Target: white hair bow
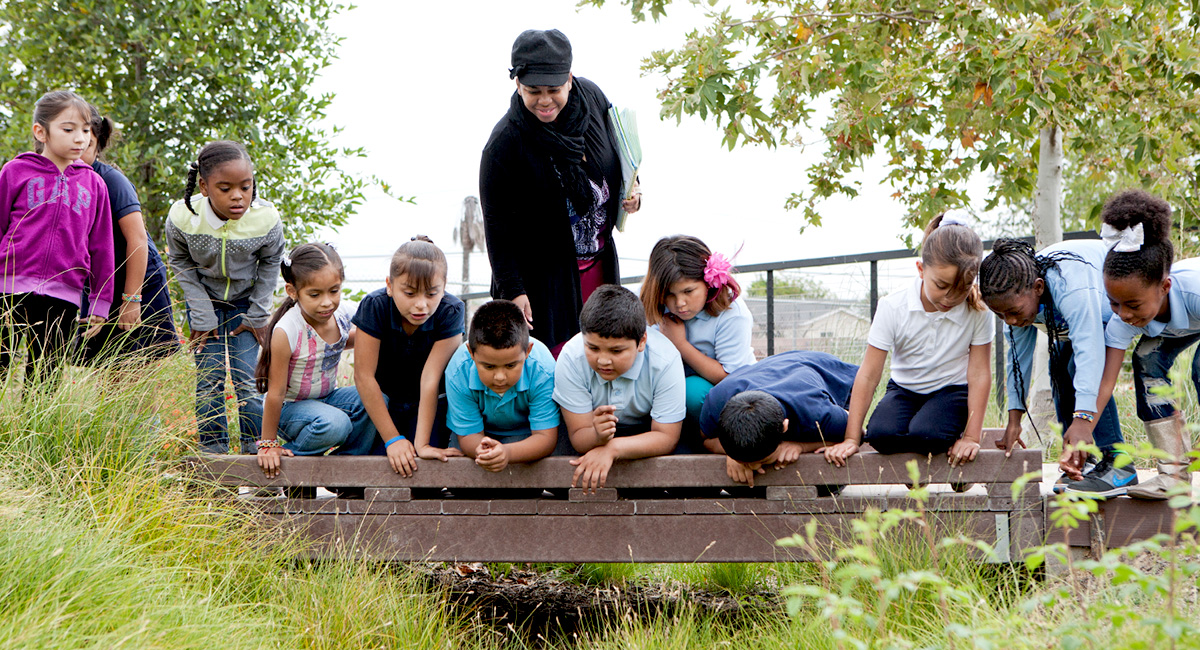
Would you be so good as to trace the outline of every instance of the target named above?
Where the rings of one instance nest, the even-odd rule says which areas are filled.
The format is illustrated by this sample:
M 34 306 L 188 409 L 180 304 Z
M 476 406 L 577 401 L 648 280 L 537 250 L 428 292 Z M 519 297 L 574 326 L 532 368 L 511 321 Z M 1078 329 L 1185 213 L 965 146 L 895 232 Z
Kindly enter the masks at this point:
M 1101 237 L 1109 249 L 1118 252 L 1132 252 L 1140 250 L 1144 243 L 1144 231 L 1143 224 L 1139 223 L 1123 230 L 1118 230 L 1106 223 L 1101 228 Z
M 942 220 L 939 224 L 939 228 L 951 225 L 958 225 L 970 228 L 970 225 L 966 217 L 957 212 L 948 212 L 943 215 Z

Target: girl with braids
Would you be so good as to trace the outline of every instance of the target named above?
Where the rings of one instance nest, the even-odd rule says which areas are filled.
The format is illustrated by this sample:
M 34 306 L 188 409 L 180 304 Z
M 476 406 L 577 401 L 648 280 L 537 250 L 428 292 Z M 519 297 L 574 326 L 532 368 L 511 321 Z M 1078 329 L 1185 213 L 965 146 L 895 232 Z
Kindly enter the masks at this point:
M 55 90 L 42 96 L 34 106 L 32 130 L 35 151 L 19 154 L 0 171 L 0 321 L 0 376 L 8 369 L 13 351 L 23 334 L 27 336 L 27 378 L 53 379 L 63 364 L 60 359 L 72 338 L 74 322 L 86 287 L 90 288 L 86 310 L 92 323 L 103 322 L 111 308 L 113 289 L 112 221 L 107 188 L 99 175 L 80 159 L 90 140 L 91 107 L 79 94 Z
M 101 156 L 116 133 L 113 121 L 92 105 L 91 141 L 80 158 L 101 176 L 107 186 L 113 221 L 113 237 L 116 268 L 113 278 L 114 292 L 121 291 L 121 302 L 118 316 L 86 332 L 83 347 L 83 359 L 91 361 L 103 355 L 121 355 L 140 352 L 151 358 L 162 358 L 176 351 L 179 345 L 172 314 L 165 266 L 155 245 L 146 231 L 139 199 L 134 187 L 121 171 L 103 161 Z
M 243 145 L 227 140 L 206 143 L 189 167 L 185 196 L 171 207 L 166 225 L 170 264 L 183 291 L 197 369 L 197 406 L 201 448 L 210 453 L 227 453 L 229 445 L 224 394 L 226 355 L 237 400 L 242 453 L 255 453 L 254 443 L 260 432 L 262 412 L 261 398 L 255 391 L 254 366 L 265 336 L 284 243 L 282 222 L 274 206 L 256 196 L 252 161 Z
M 713 253 L 699 238 L 679 235 L 660 239 L 651 252 L 648 270 L 640 295 L 649 325 L 663 333 L 678 349 L 685 363 L 688 417 L 694 422 L 698 419 L 706 395 L 713 386 L 737 369 L 755 362 L 751 339 L 753 324 L 751 313 L 739 296 L 741 288 L 731 274 L 732 264 L 721 253 Z
M 978 452 L 991 381 L 989 352 L 994 332 L 993 318 L 981 301 L 975 282 L 983 252 L 981 238 L 959 217 L 939 214 L 926 228 L 917 277 L 909 287 L 881 299 L 868 336 L 868 347 L 852 388 L 844 441 L 818 450 L 831 463 L 843 467 L 847 458 L 856 453 L 863 438 L 863 425 L 889 351 L 893 353 L 890 381 L 868 424 L 865 441 L 881 453 L 947 454 L 951 466 L 974 460 Z
M 1115 318 L 1106 325 L 1107 355 L 1101 389 L 1101 400 L 1112 394 L 1128 346 L 1140 334 L 1132 359 L 1138 417 L 1143 421 L 1149 441 L 1168 456 L 1158 461 L 1159 476 L 1128 490 L 1129 497 L 1165 500 L 1174 488 L 1189 485 L 1190 437 L 1180 414 L 1169 398 L 1155 393 L 1153 389 L 1171 385 L 1170 370 L 1177 356 L 1200 339 L 1200 258 L 1173 263 L 1174 252 L 1170 237 L 1172 219 L 1171 208 L 1165 201 L 1140 190 L 1128 190 L 1111 197 L 1102 210 L 1102 236 L 1111 248 L 1104 262 L 1104 282 Z M 1192 381 L 1200 390 L 1200 354 L 1192 362 Z M 1080 454 L 1076 454 L 1072 463 L 1078 467 Z
M 1105 357 L 1104 326 L 1113 316 L 1104 292 L 1103 265 L 1107 249 L 1103 241 L 1073 241 L 1056 244 L 1036 253 L 1031 245 L 1020 239 L 999 239 L 980 266 L 979 285 L 984 302 L 1005 321 L 1005 333 L 1011 352 L 1008 367 L 1008 390 L 1009 418 L 1004 437 L 995 444 L 1010 454 L 1021 441 L 1021 420 L 1027 410 L 1026 401 L 1038 328 L 1046 332 L 1049 339 L 1050 377 L 1057 416 L 1064 429 L 1064 450 L 1079 443 L 1097 444 L 1103 453 L 1102 459 L 1078 481 L 1070 481 L 1065 473 L 1055 487 L 1107 497 L 1125 494 L 1128 486 L 1138 483 L 1134 466 L 1115 467 L 1116 444 L 1123 442 L 1115 401 L 1109 397 L 1101 408 L 1098 398 Z
M 355 387 L 336 388 L 338 367 L 343 350 L 353 348 L 355 332 L 351 321 L 355 311 L 340 302 L 345 269 L 339 255 L 330 244 L 309 243 L 298 246 L 279 263 L 287 295 L 275 312 L 268 327 L 271 332 L 270 345 L 264 347 L 255 372 L 258 391 L 264 392 L 262 438 L 258 443 L 258 463 L 269 478 L 277 475 L 282 456 L 326 454 L 332 450 L 339 454 L 365 454 L 370 452 L 376 432 Z

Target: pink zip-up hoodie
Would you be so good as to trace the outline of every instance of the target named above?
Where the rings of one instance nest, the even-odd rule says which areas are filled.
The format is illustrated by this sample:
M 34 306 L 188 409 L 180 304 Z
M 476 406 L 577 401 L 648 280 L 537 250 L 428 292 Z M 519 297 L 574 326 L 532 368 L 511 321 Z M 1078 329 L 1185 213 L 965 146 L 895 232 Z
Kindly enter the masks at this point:
M 0 294 L 33 293 L 63 300 L 80 307 L 86 280 L 91 289 L 89 300 L 92 315 L 107 317 L 113 300 L 114 257 L 111 208 L 106 185 L 88 164 L 76 160 L 62 172 L 47 157 L 31 152 L 19 155 L 0 170 Z

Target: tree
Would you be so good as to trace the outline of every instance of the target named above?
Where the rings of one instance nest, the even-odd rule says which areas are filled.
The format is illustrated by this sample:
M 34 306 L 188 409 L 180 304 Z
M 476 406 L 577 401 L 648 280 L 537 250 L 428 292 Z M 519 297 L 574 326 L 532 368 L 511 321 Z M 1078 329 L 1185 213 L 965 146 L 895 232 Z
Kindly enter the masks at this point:
M 786 298 L 818 300 L 827 300 L 835 297 L 828 287 L 818 280 L 798 274 L 794 275 L 788 275 L 783 272 L 777 272 L 774 282 L 774 294 L 776 298 Z M 747 290 L 747 296 L 761 297 L 766 295 L 766 279 L 764 277 L 754 279 Z
M 1178 219 L 1195 223 L 1200 195 L 1197 120 L 1200 110 L 1199 2 L 1084 0 L 1068 3 L 1057 0 L 956 0 L 952 2 L 881 0 L 751 0 L 744 5 L 708 12 L 711 26 L 691 32 L 680 48 L 651 53 L 643 67 L 668 78 L 661 95 L 663 117 L 711 116 L 723 132 L 725 145 L 823 146 L 823 159 L 807 168 L 809 191 L 792 195 L 787 206 L 803 208 L 804 223 L 820 225 L 816 203 L 835 194 L 855 196 L 860 188 L 845 177 L 872 155 L 884 158 L 895 198 L 907 207 L 906 223 L 917 227 L 939 212 L 983 198 L 985 209 L 1029 210 L 1037 199 L 1039 211 L 1057 224 L 1058 194 L 1053 173 L 1061 167 L 1071 219 L 1093 223 L 1109 191 L 1136 184 L 1167 198 L 1178 210 Z M 637 20 L 662 17 L 671 0 L 624 0 Z M 968 197 L 965 181 L 980 171 L 991 177 L 984 197 Z M 1044 154 L 1066 152 L 1065 162 L 1044 161 L 1040 186 L 1038 163 Z M 817 141 L 807 135 L 816 116 L 824 116 Z M 583 0 L 599 6 L 606 0 Z
M 0 0 L 0 69 L 13 72 L 0 78 L 0 159 L 31 149 L 30 123 L 34 102 L 44 91 L 63 88 L 79 92 L 122 126 L 123 141 L 111 147 L 105 156 L 125 172 L 139 192 L 148 228 L 158 236 L 170 204 L 183 196 L 187 164 L 208 139 L 233 139 L 245 143 L 254 161 L 258 191 L 280 208 L 291 241 L 305 240 L 317 226 L 340 226 L 362 201 L 365 181 L 338 170 L 339 158 L 365 155 L 362 149 L 336 149 L 327 142 L 339 129 L 320 126 L 333 95 L 309 93 L 316 76 L 333 60 L 339 40 L 325 26 L 343 7 L 333 0 L 242 0 L 219 2 L 201 0 Z

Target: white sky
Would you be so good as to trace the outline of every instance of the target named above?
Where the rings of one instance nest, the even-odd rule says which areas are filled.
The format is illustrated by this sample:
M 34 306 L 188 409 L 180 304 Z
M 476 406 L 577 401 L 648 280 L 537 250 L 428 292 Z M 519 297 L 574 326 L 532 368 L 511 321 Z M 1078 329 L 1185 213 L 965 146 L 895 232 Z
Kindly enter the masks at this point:
M 478 194 L 479 155 L 493 126 L 505 113 L 514 85 L 508 77 L 512 41 L 525 28 L 560 28 L 573 43 L 574 73 L 597 82 L 616 106 L 636 109 L 644 156 L 642 171 L 644 206 L 615 237 L 624 275 L 642 274 L 651 247 L 661 236 L 682 233 L 698 236 L 714 249 L 730 254 L 743 247 L 736 263 L 746 264 L 901 248 L 903 207 L 889 197 L 894 189 L 880 182 L 883 167 L 865 169 L 863 192 L 854 200 L 834 198 L 821 205 L 824 225 L 799 234 L 800 214 L 782 208 L 789 193 L 806 190 L 805 166 L 818 158 L 819 150 L 741 148 L 728 152 L 714 123 L 686 116 L 681 124 L 660 120 L 657 92 L 664 84 L 661 78 L 641 76 L 641 60 L 652 51 L 681 44 L 688 29 L 706 23 L 701 10 L 683 1 L 673 5 L 667 21 L 634 24 L 627 8 L 612 0 L 603 8 L 576 9 L 574 0 L 477 0 L 428 2 L 413 0 L 364 0 L 333 23 L 332 30 L 345 37 L 338 59 L 314 89 L 337 93 L 328 115 L 331 123 L 345 127 L 335 144 L 366 147 L 368 159 L 348 161 L 346 169 L 386 179 L 397 194 L 416 197 L 416 205 L 402 204 L 376 192 L 334 239 L 347 260 L 348 279 L 361 289 L 381 285 L 387 258 L 363 259 L 358 255 L 388 255 L 414 233 L 427 234 L 448 253 L 453 279 L 461 262 L 450 234 L 459 221 L 463 197 Z M 835 266 L 820 277 L 839 293 L 866 294 L 862 268 Z M 906 260 L 881 279 L 882 292 L 895 288 L 914 272 Z M 485 280 L 486 257 L 473 258 L 472 280 Z M 819 131 L 804 139 L 818 141 Z

